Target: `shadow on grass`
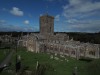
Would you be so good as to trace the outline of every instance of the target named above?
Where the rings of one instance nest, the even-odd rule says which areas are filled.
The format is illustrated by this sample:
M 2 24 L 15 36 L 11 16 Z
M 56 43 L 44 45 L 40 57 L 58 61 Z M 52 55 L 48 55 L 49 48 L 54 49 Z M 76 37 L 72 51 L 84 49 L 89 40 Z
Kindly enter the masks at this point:
M 90 58 L 81 58 L 78 60 L 88 62 L 92 62 L 94 60 Z

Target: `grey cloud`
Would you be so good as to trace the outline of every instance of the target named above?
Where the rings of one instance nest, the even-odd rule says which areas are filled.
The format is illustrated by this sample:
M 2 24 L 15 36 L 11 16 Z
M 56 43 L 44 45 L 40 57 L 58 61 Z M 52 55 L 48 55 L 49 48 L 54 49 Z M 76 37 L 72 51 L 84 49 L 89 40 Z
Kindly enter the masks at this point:
M 100 2 L 95 2 L 93 3 L 92 1 L 88 0 L 69 0 L 69 6 L 67 3 L 64 7 L 63 5 L 63 15 L 66 17 L 74 17 L 78 16 L 79 17 L 84 14 L 90 13 L 97 10 L 100 10 Z
M 81 23 L 77 22 L 79 23 L 72 23 L 68 25 L 68 29 L 69 28 L 72 30 L 84 32 L 96 32 L 100 31 L 100 20 L 90 21 L 92 20 L 88 21 L 85 22 L 84 20 L 83 23 L 79 22 Z
M 55 21 L 60 21 L 60 15 L 56 15 L 55 17 Z
M 95 32 L 100 31 L 100 13 L 99 15 L 100 9 L 100 2 L 92 2 L 92 0 L 69 0 L 69 4 L 65 4 L 67 5 L 63 6 L 63 10 L 62 15 L 66 18 L 64 24 L 65 22 L 65 25 L 64 30 L 66 27 L 66 30 L 73 31 L 88 32 Z M 94 17 L 98 18 L 98 20 L 94 18 Z

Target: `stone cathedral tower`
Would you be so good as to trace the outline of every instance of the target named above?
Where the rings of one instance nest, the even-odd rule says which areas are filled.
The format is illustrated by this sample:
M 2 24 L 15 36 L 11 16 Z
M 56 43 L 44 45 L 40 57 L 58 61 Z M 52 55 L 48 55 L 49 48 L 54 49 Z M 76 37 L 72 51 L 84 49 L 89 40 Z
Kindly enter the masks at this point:
M 45 35 L 53 35 L 54 31 L 54 17 L 53 16 L 49 16 L 47 13 L 46 15 L 40 16 L 40 34 Z

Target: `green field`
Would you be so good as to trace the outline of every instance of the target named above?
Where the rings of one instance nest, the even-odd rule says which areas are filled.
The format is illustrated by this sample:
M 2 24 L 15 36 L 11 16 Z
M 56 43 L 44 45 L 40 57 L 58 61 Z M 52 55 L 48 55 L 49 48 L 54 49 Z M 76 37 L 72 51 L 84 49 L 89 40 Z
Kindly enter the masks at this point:
M 0 62 L 4 59 L 5 55 L 3 50 L 0 50 Z
M 58 60 L 52 59 L 50 59 L 51 54 L 39 53 L 37 53 L 27 52 L 26 49 L 20 48 L 19 47 L 18 52 L 17 54 L 21 56 L 21 60 L 22 66 L 27 67 L 28 67 L 28 70 L 34 72 L 36 67 L 36 63 L 38 60 L 39 64 L 46 65 L 50 66 L 48 67 L 50 68 L 45 71 L 45 75 L 73 75 L 73 71 L 75 66 L 77 66 L 77 71 L 78 75 L 100 75 L 99 69 L 100 71 L 100 67 L 99 63 L 100 65 L 100 60 L 94 60 L 91 62 L 81 61 L 74 59 L 76 58 L 66 57 L 67 60 L 64 60 L 66 59 L 61 57 L 58 55 L 59 56 L 55 56 L 59 58 Z M 12 67 L 11 65 L 10 69 L 15 69 L 15 53 L 12 60 Z
M 51 66 L 51 67 L 55 69 L 53 70 L 50 69 L 46 70 L 46 74 L 44 75 L 72 75 L 73 71 L 75 66 L 77 66 L 78 70 L 77 69 L 78 75 L 89 75 L 89 72 L 90 71 L 92 70 L 89 70 L 88 69 L 88 65 L 90 67 L 93 62 L 98 61 L 96 60 L 95 60 L 91 62 L 81 61 L 77 60 L 74 58 L 66 57 L 67 60 L 63 60 L 65 59 L 60 57 L 61 56 L 56 56 L 60 58 L 59 60 L 51 59 L 50 58 L 51 55 L 49 54 L 41 53 L 37 54 L 39 53 L 26 52 L 28 51 L 22 49 L 18 49 L 18 55 L 20 55 L 21 56 L 22 64 L 29 67 L 28 69 L 32 71 L 34 71 L 34 70 L 36 67 L 36 63 L 38 60 L 40 64 L 47 64 Z M 68 62 L 66 61 L 69 60 Z M 61 61 L 62 60 L 64 61 Z M 91 72 L 90 74 L 91 75 Z
M 5 42 L 1 42 L 3 43 L 0 43 L 0 64 L 2 62 L 12 49 L 11 48 L 13 45 L 9 43 Z
M 9 49 L 0 49 L 0 64 L 9 53 Z

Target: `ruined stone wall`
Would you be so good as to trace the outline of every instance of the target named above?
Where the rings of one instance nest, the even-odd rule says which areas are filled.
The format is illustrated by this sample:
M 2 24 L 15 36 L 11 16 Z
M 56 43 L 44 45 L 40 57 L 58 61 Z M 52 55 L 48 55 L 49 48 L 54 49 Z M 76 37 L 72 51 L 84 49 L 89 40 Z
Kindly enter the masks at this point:
M 77 45 L 77 42 L 75 43 L 76 42 L 72 43 L 67 42 L 67 44 L 65 44 L 62 42 L 63 43 L 59 42 L 61 43 L 51 42 L 46 43 L 48 42 L 42 42 L 41 45 L 40 52 L 54 53 L 62 55 L 64 55 L 77 58 L 78 59 L 82 57 L 96 58 L 100 58 L 100 49 L 98 44 L 84 44 L 86 43 L 81 44 L 81 43 Z
M 26 39 L 25 37 L 23 41 L 24 46 L 26 46 L 28 50 L 29 51 L 38 53 L 39 52 L 52 53 L 56 54 L 54 53 L 58 54 L 72 57 L 73 57 L 78 59 L 82 57 L 97 58 L 95 59 L 100 58 L 100 45 L 98 44 L 83 43 L 79 42 L 80 41 L 68 40 L 67 41 L 61 40 L 52 40 L 48 39 L 50 40 L 46 39 L 42 39 L 38 37 L 40 36 L 37 35 L 33 36 L 29 35 Z

